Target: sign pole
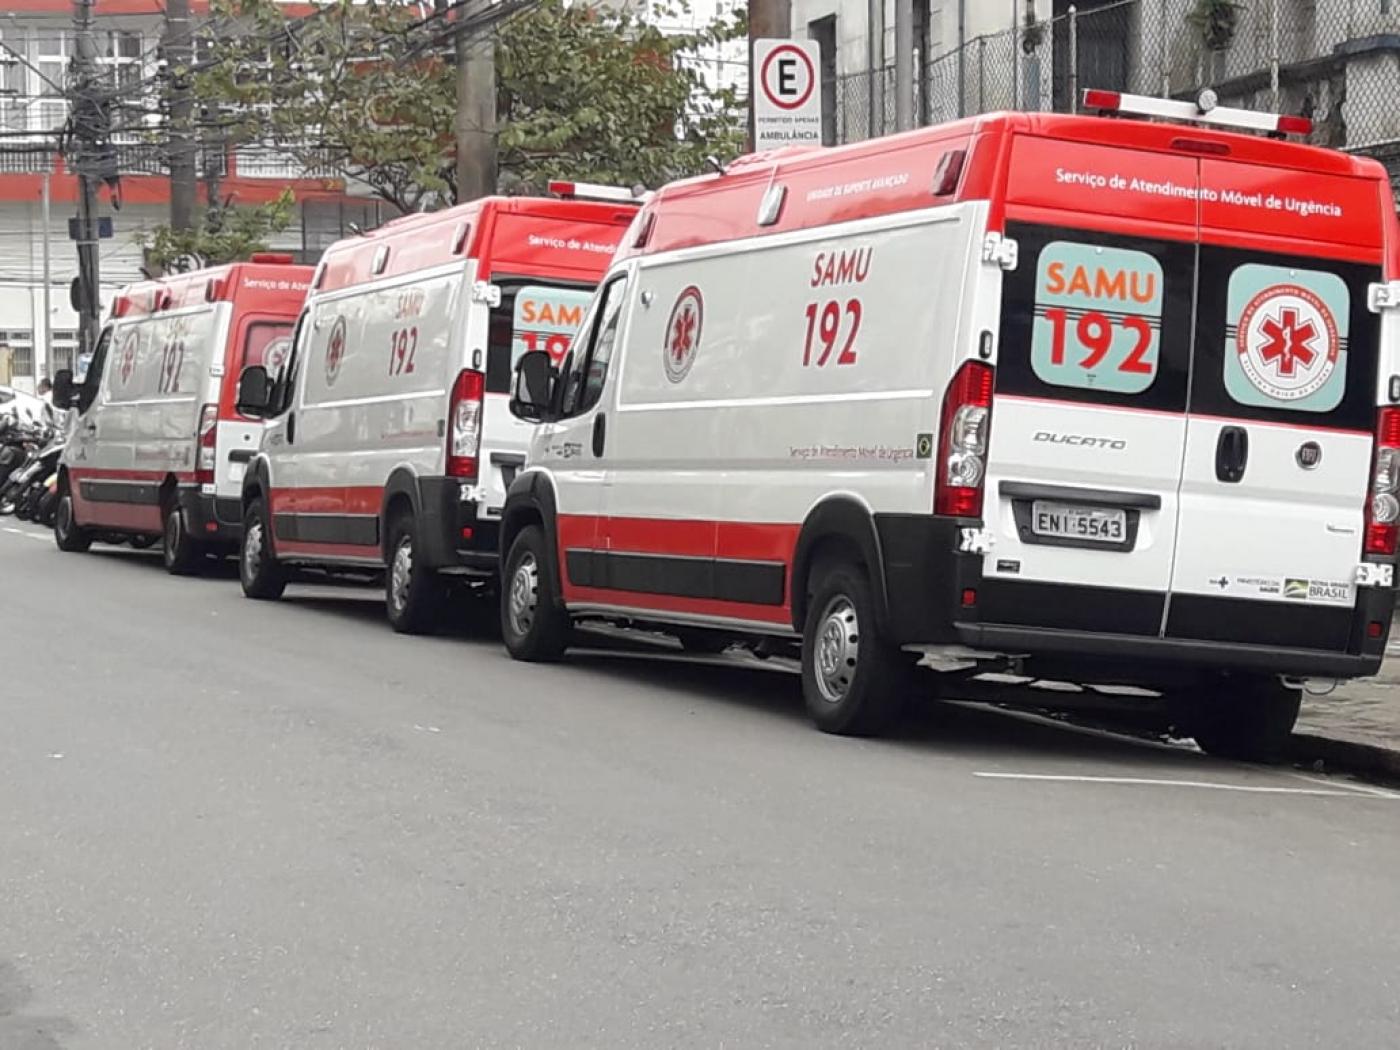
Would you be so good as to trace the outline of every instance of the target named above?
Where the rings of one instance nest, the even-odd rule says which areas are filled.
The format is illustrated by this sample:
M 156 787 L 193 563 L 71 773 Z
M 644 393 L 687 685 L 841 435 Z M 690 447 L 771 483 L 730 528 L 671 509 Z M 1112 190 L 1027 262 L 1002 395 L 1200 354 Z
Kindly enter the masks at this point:
M 755 147 L 755 100 L 759 91 L 757 78 L 758 74 L 755 49 L 762 40 L 785 39 L 791 35 L 791 0 L 750 0 L 748 8 L 748 66 L 749 104 L 746 152 L 752 152 Z

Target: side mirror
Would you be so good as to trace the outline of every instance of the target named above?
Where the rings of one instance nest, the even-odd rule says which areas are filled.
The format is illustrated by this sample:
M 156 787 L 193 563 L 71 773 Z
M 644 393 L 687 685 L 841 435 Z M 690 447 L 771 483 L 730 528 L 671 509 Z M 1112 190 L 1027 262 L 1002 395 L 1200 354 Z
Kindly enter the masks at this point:
M 265 368 L 257 365 L 245 368 L 239 377 L 236 406 L 237 413 L 252 418 L 264 418 L 270 411 L 272 399 L 272 383 Z
M 518 362 L 510 404 L 510 410 L 513 415 L 525 421 L 536 422 L 543 420 L 548 412 L 551 403 L 554 369 L 548 351 L 537 350 L 525 353 Z
M 72 407 L 76 398 L 76 391 L 72 371 L 68 369 L 61 369 L 56 372 L 52 382 L 52 399 L 55 409 L 66 409 Z

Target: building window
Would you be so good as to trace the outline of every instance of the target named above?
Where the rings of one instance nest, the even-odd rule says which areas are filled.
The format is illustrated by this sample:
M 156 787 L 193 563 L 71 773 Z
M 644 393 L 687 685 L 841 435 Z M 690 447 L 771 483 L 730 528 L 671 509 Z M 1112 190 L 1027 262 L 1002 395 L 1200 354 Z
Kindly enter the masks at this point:
M 62 31 L 46 31 L 35 36 L 33 50 L 35 68 L 32 80 L 33 89 L 30 94 L 39 98 L 38 104 L 31 107 L 32 116 L 30 130 L 40 132 L 50 132 L 63 127 L 67 119 L 68 109 L 64 94 L 64 87 L 70 56 L 70 36 Z
M 33 344 L 33 333 L 29 330 L 0 330 L 0 348 L 8 348 L 11 352 L 11 372 L 14 377 L 32 377 L 38 379 L 34 375 L 35 366 Z
M 26 52 L 26 43 L 23 31 L 11 27 L 0 31 L 0 130 L 7 132 L 18 132 L 26 130 L 27 112 L 28 107 L 26 78 L 27 71 L 22 60 Z
M 115 88 L 130 89 L 142 81 L 142 35 L 137 31 L 110 31 L 107 35 L 105 56 L 100 60 L 109 83 Z
M 78 334 L 75 330 L 52 330 L 50 338 L 50 359 L 48 367 L 50 377 L 59 370 L 64 369 L 73 370 L 77 350 Z

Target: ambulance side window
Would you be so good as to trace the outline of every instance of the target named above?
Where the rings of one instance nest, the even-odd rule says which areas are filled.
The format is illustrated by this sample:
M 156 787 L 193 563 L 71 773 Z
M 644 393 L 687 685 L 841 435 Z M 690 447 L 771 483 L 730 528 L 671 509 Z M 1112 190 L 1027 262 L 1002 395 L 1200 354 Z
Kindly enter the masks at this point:
M 290 409 L 293 403 L 298 363 L 301 355 L 301 344 L 308 329 L 307 319 L 310 311 L 303 311 L 300 315 L 279 361 L 266 361 L 265 365 L 274 383 L 273 403 L 275 407 L 273 415 L 281 415 Z
M 602 397 L 616 341 L 626 290 L 626 276 L 622 275 L 610 282 L 604 289 L 594 325 L 586 346 L 579 347 L 568 376 L 562 404 L 562 415 L 566 417 L 583 413 L 595 406 Z
M 78 410 L 85 413 L 97 399 L 112 336 L 112 329 L 110 325 L 103 328 L 86 370 L 78 395 Z

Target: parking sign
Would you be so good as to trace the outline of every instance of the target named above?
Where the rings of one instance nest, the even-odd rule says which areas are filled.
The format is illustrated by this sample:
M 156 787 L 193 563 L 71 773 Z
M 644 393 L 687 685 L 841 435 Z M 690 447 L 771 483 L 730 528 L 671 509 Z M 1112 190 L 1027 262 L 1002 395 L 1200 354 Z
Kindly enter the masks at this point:
M 820 84 L 819 44 L 814 41 L 779 39 L 760 39 L 753 43 L 753 69 L 757 90 L 753 91 L 755 149 L 761 150 L 793 145 L 822 145 L 822 102 Z

